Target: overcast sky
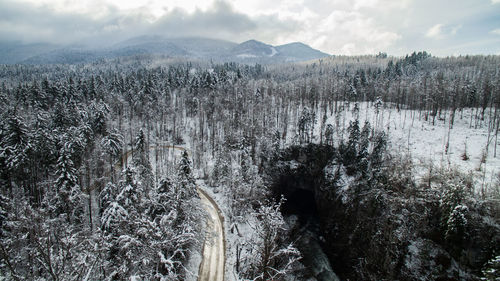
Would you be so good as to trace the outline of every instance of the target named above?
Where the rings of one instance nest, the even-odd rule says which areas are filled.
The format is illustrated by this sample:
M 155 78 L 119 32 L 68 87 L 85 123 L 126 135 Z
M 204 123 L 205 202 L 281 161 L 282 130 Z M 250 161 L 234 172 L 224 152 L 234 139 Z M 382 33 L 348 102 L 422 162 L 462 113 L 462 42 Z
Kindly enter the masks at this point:
M 468 54 L 500 54 L 500 0 L 285 0 L 88 0 L 0 0 L 0 41 L 46 42 L 67 44 L 74 43 L 111 43 L 142 35 L 161 35 L 177 37 L 198 36 L 229 40 L 237 43 L 253 39 L 276 45 L 299 41 L 331 54 L 372 54 L 382 51 L 394 55 L 401 55 L 417 50 L 426 50 L 437 56 Z

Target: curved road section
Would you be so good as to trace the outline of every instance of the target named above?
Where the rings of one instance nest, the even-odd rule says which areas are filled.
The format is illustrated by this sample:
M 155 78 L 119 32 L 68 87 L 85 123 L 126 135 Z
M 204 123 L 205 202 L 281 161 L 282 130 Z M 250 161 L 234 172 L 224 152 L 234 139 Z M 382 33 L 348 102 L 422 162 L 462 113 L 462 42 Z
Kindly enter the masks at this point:
M 217 206 L 211 197 L 198 187 L 199 195 L 204 208 L 208 214 L 206 224 L 206 236 L 203 248 L 203 257 L 200 265 L 198 279 L 200 281 L 224 281 L 224 269 L 225 253 L 224 238 L 223 219 Z

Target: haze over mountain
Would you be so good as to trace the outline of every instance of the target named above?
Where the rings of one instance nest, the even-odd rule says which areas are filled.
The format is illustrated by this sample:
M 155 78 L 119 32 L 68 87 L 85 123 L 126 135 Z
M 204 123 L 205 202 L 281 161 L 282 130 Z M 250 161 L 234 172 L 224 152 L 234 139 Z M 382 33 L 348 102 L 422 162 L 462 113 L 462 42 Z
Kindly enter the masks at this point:
M 274 46 L 254 40 L 246 41 L 240 44 L 228 41 L 198 37 L 170 38 L 159 36 L 139 36 L 105 47 L 92 47 L 81 45 L 70 45 L 66 46 L 50 44 L 25 44 L 18 42 L 12 42 L 0 43 L 0 64 L 55 64 L 60 63 L 69 64 L 90 62 L 101 59 L 109 59 L 139 55 L 161 55 L 165 56 L 220 61 L 220 62 L 231 61 L 246 63 L 260 63 L 264 64 L 275 63 L 296 62 L 322 58 L 330 55 L 302 43 L 296 42 L 278 46 Z

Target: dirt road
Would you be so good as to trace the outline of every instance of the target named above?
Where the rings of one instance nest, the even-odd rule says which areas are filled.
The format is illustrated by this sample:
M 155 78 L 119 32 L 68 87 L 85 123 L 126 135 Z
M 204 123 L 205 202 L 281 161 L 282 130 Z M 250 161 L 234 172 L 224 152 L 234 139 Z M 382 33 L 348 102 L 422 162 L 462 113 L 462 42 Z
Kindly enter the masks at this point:
M 223 221 L 216 203 L 202 190 L 198 188 L 198 192 L 200 196 L 202 204 L 208 215 L 206 225 L 206 236 L 203 248 L 202 262 L 200 264 L 198 281 L 224 281 L 224 275 L 225 253 Z

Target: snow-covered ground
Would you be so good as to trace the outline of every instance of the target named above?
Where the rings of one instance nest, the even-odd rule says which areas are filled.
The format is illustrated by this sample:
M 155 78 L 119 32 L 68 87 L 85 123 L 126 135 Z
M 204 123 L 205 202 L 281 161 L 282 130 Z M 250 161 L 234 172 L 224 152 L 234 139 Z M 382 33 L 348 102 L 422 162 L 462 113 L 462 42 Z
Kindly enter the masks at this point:
M 185 280 L 188 281 L 197 281 L 198 279 L 199 271 L 199 267 L 202 261 L 202 254 L 201 252 L 196 250 L 197 249 L 193 249 L 190 253 L 190 257 L 187 265 L 186 266 L 187 275 Z
M 388 134 L 392 152 L 410 156 L 416 168 L 415 172 L 418 179 L 428 174 L 432 164 L 434 171 L 441 169 L 457 169 L 464 173 L 471 173 L 474 179 L 477 193 L 481 193 L 493 187 L 500 170 L 500 143 L 495 143 L 495 136 L 491 133 L 488 150 L 488 124 L 484 121 L 476 126 L 475 121 L 471 121 L 471 115 L 476 113 L 473 109 L 465 109 L 463 113 L 458 110 L 455 114 L 454 126 L 450 128 L 450 112 L 443 112 L 442 116 L 447 118 L 439 121 L 437 117 L 433 126 L 432 120 L 425 121 L 423 111 L 421 116 L 417 110 L 399 110 L 395 108 L 383 107 L 377 113 L 372 103 L 359 103 L 359 112 L 353 111 L 355 103 L 351 103 L 337 117 L 333 114 L 328 116 L 326 124 L 332 124 L 335 128 L 336 120 L 347 128 L 350 122 L 358 116 L 361 128 L 366 120 L 370 122 L 371 126 L 384 131 Z M 319 137 L 320 118 L 316 117 L 315 135 Z M 347 137 L 347 133 L 337 130 L 336 140 Z M 461 159 L 466 149 L 469 160 Z M 497 154 L 495 158 L 495 145 L 497 145 Z M 449 147 L 445 148 L 449 138 Z M 490 115 L 487 110 L 485 116 Z

